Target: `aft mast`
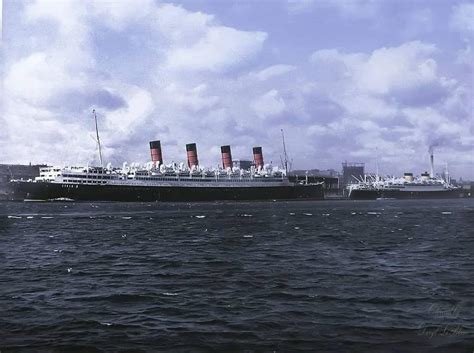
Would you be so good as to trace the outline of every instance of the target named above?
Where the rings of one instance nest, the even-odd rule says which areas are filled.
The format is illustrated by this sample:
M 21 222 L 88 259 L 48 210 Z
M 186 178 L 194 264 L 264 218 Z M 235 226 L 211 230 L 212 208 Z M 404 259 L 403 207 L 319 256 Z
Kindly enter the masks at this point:
M 448 167 L 448 162 L 446 162 L 445 167 L 445 181 L 449 186 L 450 184 L 450 179 Z
M 99 154 L 100 164 L 101 168 L 103 168 L 103 161 L 102 156 L 100 139 L 99 134 L 97 118 L 95 109 L 93 109 L 93 113 L 95 121 L 96 135 L 97 142 L 98 146 L 98 150 Z

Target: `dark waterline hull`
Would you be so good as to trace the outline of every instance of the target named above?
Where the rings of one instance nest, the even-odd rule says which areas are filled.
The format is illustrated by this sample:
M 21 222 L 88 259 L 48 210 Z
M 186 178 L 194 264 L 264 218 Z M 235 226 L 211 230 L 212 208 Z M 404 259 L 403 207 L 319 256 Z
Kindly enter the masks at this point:
M 380 198 L 393 199 L 443 199 L 462 198 L 468 196 L 466 192 L 460 189 L 460 190 L 427 191 L 419 191 L 413 192 L 394 190 L 353 190 L 350 195 L 350 199 L 361 200 L 375 200 Z
M 12 183 L 11 200 L 37 200 L 68 199 L 88 201 L 140 201 L 144 202 L 163 201 L 179 201 L 183 202 L 194 201 L 240 200 L 307 199 L 320 200 L 324 199 L 323 184 L 311 185 L 297 185 L 262 187 L 213 187 L 137 186 L 99 185 L 71 185 L 42 182 L 29 182 L 17 181 Z

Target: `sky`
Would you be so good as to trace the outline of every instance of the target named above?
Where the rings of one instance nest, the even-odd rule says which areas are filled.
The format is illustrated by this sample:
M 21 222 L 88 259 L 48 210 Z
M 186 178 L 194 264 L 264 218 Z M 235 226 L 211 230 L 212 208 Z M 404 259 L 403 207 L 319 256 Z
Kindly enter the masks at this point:
M 188 0 L 170 2 L 150 0 L 55 0 L 2 0 L 0 163 L 44 163 L 60 165 L 81 165 L 98 163 L 92 109 L 96 109 L 105 161 L 119 166 L 124 162 L 146 162 L 150 159 L 148 141 L 161 139 L 164 163 L 185 161 L 185 144 L 196 142 L 201 165 L 212 167 L 220 165 L 220 145 L 231 145 L 233 159 L 252 159 L 252 146 L 262 146 L 265 162 L 279 165 L 282 152 L 281 128 L 284 130 L 288 153 L 295 169 L 341 169 L 342 161 L 366 163 L 366 170 L 374 172 L 377 163 L 381 174 L 420 173 L 429 169 L 428 149 L 434 148 L 437 173 L 448 163 L 451 176 L 474 180 L 474 60 L 473 55 L 474 21 L 474 2 L 441 0 L 245 0 Z

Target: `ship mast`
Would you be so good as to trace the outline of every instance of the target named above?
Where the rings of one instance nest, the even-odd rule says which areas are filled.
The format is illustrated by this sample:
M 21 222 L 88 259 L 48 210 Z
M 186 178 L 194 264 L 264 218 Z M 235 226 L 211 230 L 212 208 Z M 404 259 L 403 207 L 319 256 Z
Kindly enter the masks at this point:
M 448 162 L 446 162 L 445 169 L 445 179 L 446 183 L 450 184 L 450 180 L 448 166 Z
M 282 139 L 283 146 L 284 158 L 284 165 L 286 173 L 287 175 L 288 173 L 288 156 L 287 154 L 285 140 L 284 133 L 283 129 L 281 129 Z
M 93 109 L 93 113 L 95 121 L 96 135 L 97 142 L 98 146 L 98 150 L 99 154 L 100 164 L 101 168 L 103 168 L 103 161 L 102 156 L 100 139 L 99 134 L 97 118 L 95 109 Z

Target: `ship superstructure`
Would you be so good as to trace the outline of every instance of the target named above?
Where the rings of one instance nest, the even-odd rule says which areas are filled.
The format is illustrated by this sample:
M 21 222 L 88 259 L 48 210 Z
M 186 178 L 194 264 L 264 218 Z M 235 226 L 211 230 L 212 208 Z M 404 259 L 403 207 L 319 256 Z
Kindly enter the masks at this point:
M 266 165 L 257 167 L 252 166 L 250 170 L 239 169 L 234 167 L 206 169 L 196 165 L 187 166 L 182 163 L 178 164 L 174 163 L 166 165 L 152 162 L 143 165 L 136 163 L 129 165 L 125 162 L 121 168 L 105 167 L 40 167 L 40 176 L 31 182 L 40 183 L 44 182 L 71 185 L 109 185 L 126 186 L 130 185 L 145 186 L 165 185 L 167 186 L 200 187 L 212 184 L 217 187 L 233 185 L 247 185 L 264 184 L 270 186 L 290 185 L 284 170 Z M 193 163 L 193 159 L 198 157 L 194 154 L 188 159 L 188 163 Z

